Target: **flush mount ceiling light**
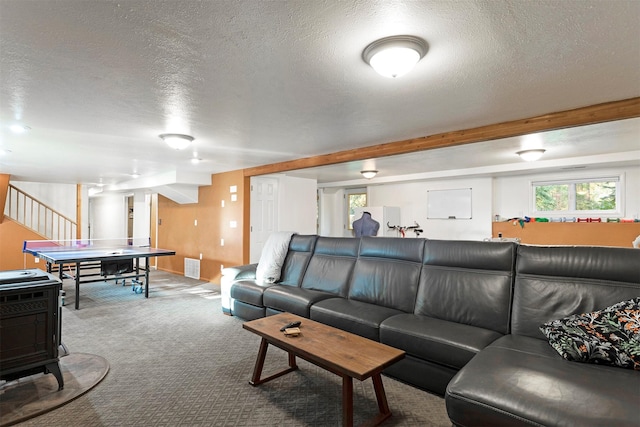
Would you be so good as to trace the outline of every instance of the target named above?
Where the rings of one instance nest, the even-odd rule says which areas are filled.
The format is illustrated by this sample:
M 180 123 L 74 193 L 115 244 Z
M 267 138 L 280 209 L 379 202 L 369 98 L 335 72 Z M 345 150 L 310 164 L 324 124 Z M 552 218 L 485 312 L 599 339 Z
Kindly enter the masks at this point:
M 420 60 L 427 53 L 428 47 L 426 41 L 418 37 L 407 35 L 398 35 L 380 39 L 369 44 L 364 50 L 362 56 L 364 61 L 372 67 L 377 72 L 383 76 L 393 78 L 401 76 L 410 71 Z
M 30 129 L 31 128 L 27 126 L 22 124 L 14 124 L 9 127 L 12 133 L 13 132 L 15 134 L 20 134 L 28 132 Z
M 376 174 L 379 172 L 376 170 L 364 170 L 360 172 L 363 176 L 363 177 L 367 179 L 371 179 L 376 176 Z
M 524 160 L 527 161 L 535 161 L 541 158 L 541 157 L 545 152 L 547 150 L 541 149 L 531 149 L 527 150 L 523 150 L 515 153 L 518 155 Z
M 182 134 L 176 134 L 168 133 L 166 134 L 160 134 L 159 137 L 165 141 L 170 147 L 176 150 L 182 150 L 189 146 L 189 144 L 195 139 L 191 136 Z

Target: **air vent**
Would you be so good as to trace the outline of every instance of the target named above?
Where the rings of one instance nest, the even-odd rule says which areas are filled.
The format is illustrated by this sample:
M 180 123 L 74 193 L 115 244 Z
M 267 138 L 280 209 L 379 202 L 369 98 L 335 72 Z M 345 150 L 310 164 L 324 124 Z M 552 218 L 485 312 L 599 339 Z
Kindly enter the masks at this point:
M 200 280 L 200 260 L 196 259 L 186 258 L 184 260 L 184 276 L 190 278 Z

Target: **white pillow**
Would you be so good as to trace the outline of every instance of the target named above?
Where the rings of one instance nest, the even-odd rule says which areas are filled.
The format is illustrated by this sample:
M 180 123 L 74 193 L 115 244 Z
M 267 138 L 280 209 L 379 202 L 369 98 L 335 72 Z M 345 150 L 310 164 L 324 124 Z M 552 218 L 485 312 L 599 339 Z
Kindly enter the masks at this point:
M 277 282 L 280 278 L 281 273 L 281 269 L 287 254 L 290 240 L 294 232 L 289 232 L 285 231 L 272 233 L 267 239 L 263 248 L 256 272 L 256 278 L 258 282 L 273 283 Z

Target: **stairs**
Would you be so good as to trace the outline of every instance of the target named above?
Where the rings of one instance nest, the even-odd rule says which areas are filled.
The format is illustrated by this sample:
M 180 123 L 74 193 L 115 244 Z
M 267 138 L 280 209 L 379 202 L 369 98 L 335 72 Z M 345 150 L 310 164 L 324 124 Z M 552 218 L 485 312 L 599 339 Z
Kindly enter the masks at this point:
M 51 240 L 72 240 L 76 238 L 77 226 L 76 222 L 48 206 L 32 196 L 12 185 L 8 184 L 6 192 L 6 197 L 4 215 L 8 217 L 32 231 L 42 235 L 44 239 Z

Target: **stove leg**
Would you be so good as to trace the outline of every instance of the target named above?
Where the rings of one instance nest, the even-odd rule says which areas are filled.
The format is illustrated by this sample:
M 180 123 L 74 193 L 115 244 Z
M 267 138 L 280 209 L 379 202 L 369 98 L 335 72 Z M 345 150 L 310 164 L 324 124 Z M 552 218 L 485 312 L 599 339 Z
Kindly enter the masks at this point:
M 59 387 L 58 390 L 62 390 L 64 387 L 64 380 L 58 362 L 54 362 L 46 365 L 47 374 L 48 373 L 50 373 L 54 375 L 58 382 Z

